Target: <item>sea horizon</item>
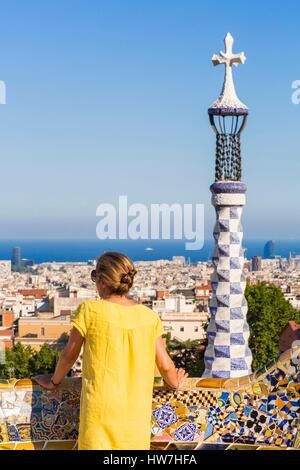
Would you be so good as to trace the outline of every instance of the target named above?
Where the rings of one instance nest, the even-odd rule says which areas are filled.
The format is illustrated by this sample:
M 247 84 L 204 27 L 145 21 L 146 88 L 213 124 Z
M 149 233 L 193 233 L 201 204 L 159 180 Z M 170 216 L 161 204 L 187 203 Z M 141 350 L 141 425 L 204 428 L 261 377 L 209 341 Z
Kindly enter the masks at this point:
M 16 238 L 11 239 L 3 238 L 0 241 L 0 260 L 7 260 L 11 259 L 13 247 L 20 246 L 22 258 L 32 259 L 37 264 L 48 262 L 86 262 L 94 259 L 105 251 L 118 251 L 123 252 L 129 256 L 135 261 L 151 261 L 163 259 L 171 260 L 173 256 L 184 256 L 187 261 L 195 262 L 200 261 L 207 261 L 211 259 L 214 246 L 214 239 L 206 239 L 201 250 L 185 250 L 185 240 L 101 240 L 94 238 Z M 296 254 L 300 254 L 300 240 L 296 239 L 273 239 L 275 246 L 275 255 L 287 258 L 290 252 Z M 264 245 L 269 240 L 265 239 L 246 239 L 243 243 L 243 248 L 245 248 L 245 257 L 249 259 L 253 256 L 263 256 Z

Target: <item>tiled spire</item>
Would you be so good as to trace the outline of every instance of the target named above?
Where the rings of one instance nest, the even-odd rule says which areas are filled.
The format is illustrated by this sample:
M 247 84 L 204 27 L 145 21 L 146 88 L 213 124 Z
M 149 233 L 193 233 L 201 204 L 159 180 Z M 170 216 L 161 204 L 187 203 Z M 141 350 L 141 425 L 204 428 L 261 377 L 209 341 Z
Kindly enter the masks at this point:
M 221 95 L 208 110 L 211 124 L 216 134 L 216 156 L 215 183 L 211 186 L 212 202 L 216 212 L 216 222 L 214 230 L 215 248 L 213 256 L 214 271 L 211 278 L 212 286 L 212 297 L 210 305 L 211 316 L 207 331 L 208 337 L 208 345 L 205 352 L 205 377 L 240 377 L 251 373 L 252 354 L 248 346 L 249 332 L 249 327 L 247 323 L 247 302 L 244 295 L 245 286 L 244 265 L 244 251 L 242 247 L 243 231 L 241 223 L 241 216 L 245 201 L 246 185 L 240 181 L 241 176 L 240 134 L 244 127 L 249 109 L 237 97 L 232 77 L 232 65 L 246 62 L 244 53 L 232 54 L 233 39 L 229 32 L 225 39 L 226 50 L 218 55 L 213 55 L 212 60 L 215 65 L 225 63 L 225 79 Z

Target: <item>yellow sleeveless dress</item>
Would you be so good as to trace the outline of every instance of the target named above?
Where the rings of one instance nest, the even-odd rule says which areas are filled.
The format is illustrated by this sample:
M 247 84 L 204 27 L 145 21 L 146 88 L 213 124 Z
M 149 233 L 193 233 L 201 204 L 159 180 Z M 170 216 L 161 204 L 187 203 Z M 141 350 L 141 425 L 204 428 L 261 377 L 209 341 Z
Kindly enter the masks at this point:
M 159 315 L 147 307 L 142 305 L 124 306 L 103 300 L 82 302 L 72 319 L 72 324 L 85 339 L 83 357 L 82 386 L 80 409 L 79 439 L 78 444 L 79 450 L 147 450 L 150 446 L 150 430 L 152 395 L 155 364 L 155 351 L 156 339 L 163 334 L 163 328 Z

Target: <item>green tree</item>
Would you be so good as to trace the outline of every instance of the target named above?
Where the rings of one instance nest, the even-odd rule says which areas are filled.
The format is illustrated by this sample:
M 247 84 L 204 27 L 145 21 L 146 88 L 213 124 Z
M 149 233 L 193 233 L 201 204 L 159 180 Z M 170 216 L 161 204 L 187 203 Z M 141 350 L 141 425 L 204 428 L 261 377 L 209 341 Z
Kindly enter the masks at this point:
M 0 365 L 0 377 L 6 379 L 14 377 L 18 379 L 21 378 L 30 377 L 31 371 L 30 364 L 30 360 L 33 354 L 33 349 L 29 346 L 24 346 L 20 343 L 18 343 L 11 350 L 6 348 L 6 359 L 5 364 Z
M 29 378 L 34 376 L 34 375 L 53 372 L 59 355 L 60 354 L 58 350 L 46 344 L 43 345 L 39 351 L 35 351 L 29 346 L 24 346 L 20 343 L 16 343 L 14 347 L 11 349 L 6 348 L 5 355 L 5 363 L 0 365 L 0 379 L 21 378 Z
M 15 375 L 14 366 L 13 356 L 8 348 L 5 348 L 5 362 L 0 364 L 0 379 L 5 379 L 14 378 Z
M 279 337 L 280 333 L 289 320 L 297 319 L 298 314 L 293 308 L 291 304 L 285 299 L 281 290 L 275 286 L 261 282 L 254 285 L 247 285 L 245 294 L 248 304 L 248 313 L 247 318 L 250 329 L 250 334 L 249 345 L 253 355 L 252 369 L 255 370 L 260 368 L 279 354 Z
M 39 351 L 34 352 L 29 362 L 30 364 L 30 370 L 31 376 L 39 374 L 49 373 L 54 371 L 59 354 L 58 350 L 51 347 L 45 343 Z
M 166 341 L 166 347 L 170 356 L 174 363 L 177 368 L 184 368 L 188 372 L 190 377 L 200 377 L 204 370 L 204 347 L 201 342 L 197 340 L 193 340 L 181 341 L 175 339 L 171 339 L 170 333 L 167 333 L 164 337 Z

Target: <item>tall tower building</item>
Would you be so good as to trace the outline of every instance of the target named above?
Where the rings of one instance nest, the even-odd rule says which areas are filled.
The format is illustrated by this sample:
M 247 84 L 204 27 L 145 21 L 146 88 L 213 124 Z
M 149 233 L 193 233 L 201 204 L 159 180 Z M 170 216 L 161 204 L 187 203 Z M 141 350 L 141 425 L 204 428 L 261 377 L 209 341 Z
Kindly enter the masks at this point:
M 274 259 L 275 257 L 275 245 L 274 241 L 270 240 L 265 244 L 264 249 L 264 258 L 267 259 Z
M 244 53 L 234 54 L 232 50 L 233 38 L 229 32 L 225 39 L 225 51 L 213 55 L 212 60 L 214 65 L 224 64 L 225 68 L 225 77 L 221 94 L 208 110 L 210 122 L 216 136 L 215 182 L 210 187 L 212 194 L 212 203 L 216 212 L 216 223 L 214 229 L 215 248 L 213 253 L 212 296 L 210 304 L 210 321 L 207 329 L 208 343 L 205 353 L 205 367 L 204 376 L 220 378 L 240 377 L 251 373 L 252 354 L 248 346 L 249 328 L 246 318 L 247 312 L 247 304 L 244 293 L 246 283 L 243 272 L 244 262 L 244 251 L 242 247 L 243 231 L 241 223 L 241 217 L 245 201 L 246 186 L 241 180 L 241 158 L 240 137 L 247 120 L 248 110 L 247 106 L 239 100 L 236 94 L 232 74 L 232 65 L 244 64 L 246 58 Z
M 20 266 L 21 262 L 21 251 L 20 247 L 14 247 L 12 251 L 12 265 L 15 266 Z

